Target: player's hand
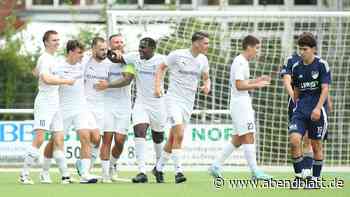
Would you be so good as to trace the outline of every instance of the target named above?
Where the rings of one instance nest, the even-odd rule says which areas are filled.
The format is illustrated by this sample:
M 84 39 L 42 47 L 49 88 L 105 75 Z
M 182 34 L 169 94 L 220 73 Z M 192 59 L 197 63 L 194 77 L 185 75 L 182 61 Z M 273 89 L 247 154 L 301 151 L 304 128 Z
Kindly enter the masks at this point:
M 66 79 L 65 84 L 66 85 L 70 85 L 70 86 L 74 85 L 75 81 L 76 80 L 70 79 Z
M 155 89 L 154 96 L 157 97 L 161 97 L 162 96 L 162 92 L 160 88 L 161 87 L 156 86 Z
M 271 77 L 267 75 L 263 75 L 259 77 L 258 76 L 257 81 L 266 81 L 270 82 L 271 81 Z
M 99 80 L 97 84 L 95 84 L 94 88 L 98 91 L 102 91 L 108 88 L 108 82 L 105 80 Z
M 205 94 L 208 95 L 210 91 L 210 86 L 206 85 L 204 85 L 200 87 L 201 91 Z
M 312 121 L 316 121 L 320 120 L 321 114 L 321 110 L 318 108 L 314 108 L 311 114 L 311 119 Z
M 256 83 L 257 88 L 260 88 L 265 87 L 269 85 L 270 85 L 270 81 L 262 80 L 258 81 Z

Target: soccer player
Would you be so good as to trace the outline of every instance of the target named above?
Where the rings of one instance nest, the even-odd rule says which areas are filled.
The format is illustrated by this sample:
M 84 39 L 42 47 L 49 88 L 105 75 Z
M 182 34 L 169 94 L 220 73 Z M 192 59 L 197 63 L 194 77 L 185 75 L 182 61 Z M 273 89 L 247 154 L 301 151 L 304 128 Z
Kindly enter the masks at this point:
M 19 180 L 23 184 L 34 184 L 29 175 L 29 169 L 38 160 L 40 155 L 39 150 L 44 140 L 44 133 L 50 131 L 52 134 L 51 143 L 54 150 L 53 155 L 62 173 L 62 183 L 70 183 L 70 179 L 63 151 L 63 139 L 64 137 L 61 114 L 59 112 L 58 85 L 62 84 L 71 85 L 75 82 L 72 80 L 62 79 L 54 75 L 55 70 L 58 64 L 58 61 L 55 54 L 59 46 L 59 34 L 55 31 L 51 30 L 46 32 L 43 37 L 43 42 L 45 47 L 45 51 L 39 58 L 34 72 L 38 77 L 38 84 L 39 91 L 35 99 L 34 108 L 34 131 L 35 135 L 31 146 L 27 151 L 24 157 L 24 165 Z M 51 183 L 48 168 L 41 173 L 40 177 L 41 183 Z
M 295 180 L 297 181 L 302 179 L 301 174 L 304 167 L 301 142 L 306 131 L 308 131 L 308 136 L 311 140 L 312 150 L 313 148 L 314 158 L 312 170 L 313 179 L 319 179 L 323 163 L 323 155 L 322 140 L 326 134 L 327 130 L 327 113 L 324 107 L 324 105 L 328 97 L 329 85 L 331 81 L 331 75 L 328 63 L 315 55 L 317 43 L 315 38 L 311 35 L 305 34 L 299 37 L 298 44 L 302 61 L 295 63 L 292 67 L 292 81 L 294 88 L 294 100 L 296 104 L 293 113 L 292 119 L 289 128 L 289 139 L 291 146 L 291 150 L 295 175 Z
M 136 158 L 138 165 L 139 173 L 131 179 L 133 183 L 144 183 L 148 182 L 148 178 L 146 174 L 146 164 L 145 160 L 146 154 L 146 134 L 149 127 L 151 130 L 156 156 L 156 163 L 159 159 L 162 151 L 162 143 L 164 139 L 164 129 L 166 121 L 166 118 L 164 106 L 164 102 L 162 97 L 156 97 L 154 94 L 154 79 L 156 71 L 159 65 L 165 63 L 165 56 L 155 53 L 156 45 L 156 41 L 148 36 L 140 40 L 139 45 L 139 53 L 130 53 L 122 56 L 122 60 L 125 64 L 129 64 L 133 65 L 135 69 L 136 87 L 137 90 L 135 102 L 132 113 L 133 126 L 135 138 L 134 137 Z
M 105 90 L 105 96 L 104 100 L 105 106 L 105 116 L 103 140 L 100 152 L 102 171 L 102 182 L 109 183 L 117 180 L 117 162 L 123 150 L 124 144 L 126 139 L 131 117 L 131 88 L 130 84 L 134 78 L 135 72 L 133 66 L 120 63 L 114 63 L 110 62 L 108 77 L 108 80 L 100 80 L 96 87 L 97 90 L 101 91 Z M 123 38 L 120 34 L 116 34 L 109 37 L 110 50 L 113 52 L 122 54 L 124 51 L 124 45 Z M 114 136 L 114 145 L 111 152 L 111 147 Z
M 233 128 L 234 132 L 232 134 L 231 142 L 223 147 L 223 151 L 216 159 L 209 169 L 209 173 L 214 177 L 222 177 L 221 172 L 222 165 L 226 159 L 230 156 L 234 149 L 242 146 L 244 151 L 244 155 L 252 174 L 252 179 L 262 179 L 264 180 L 271 179 L 271 176 L 258 169 L 256 159 L 255 133 L 256 131 L 254 112 L 249 91 L 250 91 L 269 86 L 271 78 L 268 76 L 262 76 L 255 79 L 250 79 L 249 62 L 256 57 L 257 53 L 260 48 L 260 42 L 256 37 L 249 35 L 243 39 L 242 44 L 243 52 L 234 59 L 231 66 L 230 77 L 231 95 L 230 106 L 231 116 L 233 124 Z
M 295 106 L 293 101 L 294 95 L 293 87 L 291 82 L 292 66 L 299 61 L 303 61 L 302 60 L 301 56 L 296 53 L 293 53 L 287 60 L 285 66 L 284 64 L 280 72 L 283 82 L 283 84 L 288 93 L 289 96 L 288 101 L 288 120 L 290 124 L 290 122 L 292 118 L 293 110 Z M 302 177 L 304 178 L 308 177 L 312 175 L 313 154 L 312 150 L 311 141 L 308 137 L 307 132 L 306 132 L 304 137 L 303 138 L 303 149 L 302 147 L 303 155 L 304 169 L 302 169 Z M 330 112 L 332 111 L 332 103 L 330 95 L 327 100 L 325 105 L 326 109 Z M 309 32 L 305 32 L 304 34 L 305 34 Z M 326 135 L 325 138 L 326 140 Z
M 61 63 L 58 69 L 58 74 L 64 78 L 76 80 L 73 86 L 61 85 L 59 89 L 60 107 L 63 119 L 63 123 L 65 131 L 68 131 L 70 127 L 74 127 L 79 137 L 81 145 L 80 155 L 81 167 L 80 174 L 81 176 L 80 183 L 97 183 L 97 178 L 89 173 L 91 162 L 91 142 L 94 137 L 93 132 L 97 127 L 93 115 L 87 106 L 88 106 L 84 89 L 84 75 L 85 65 L 81 64 L 83 56 L 84 49 L 83 45 L 76 40 L 68 40 L 66 47 L 67 57 L 65 61 Z
M 162 86 L 161 86 L 166 69 L 169 69 L 169 87 L 166 95 L 165 96 L 165 104 L 169 122 L 170 120 L 171 127 L 168 139 L 164 147 L 161 157 L 153 170 L 153 174 L 154 174 L 158 183 L 163 183 L 164 179 L 163 174 L 164 166 L 171 156 L 175 164 L 175 183 L 181 183 L 186 181 L 181 163 L 182 148 L 182 144 L 185 126 L 190 122 L 191 114 L 192 113 L 196 94 L 201 77 L 204 85 L 199 88 L 206 94 L 209 94 L 211 82 L 209 76 L 209 67 L 208 60 L 206 56 L 209 44 L 209 37 L 207 33 L 203 32 L 195 32 L 192 36 L 192 43 L 191 48 L 175 50 L 168 55 L 165 63 L 160 65 L 156 73 L 155 82 L 155 95 L 159 97 L 162 96 Z
M 92 131 L 91 136 L 91 168 L 93 167 L 94 163 L 97 158 L 99 154 L 100 139 L 101 139 L 100 135 L 103 135 L 104 127 L 104 101 L 105 91 L 96 91 L 96 85 L 99 80 L 108 80 L 108 71 L 110 63 L 106 58 L 107 56 L 107 43 L 104 38 L 98 37 L 93 38 L 91 47 L 92 49 L 92 56 L 84 56 L 82 64 L 84 64 L 85 70 L 84 76 L 85 86 L 84 86 L 86 98 L 89 110 L 91 111 L 98 127 Z M 77 160 L 76 167 L 79 173 L 81 165 L 80 160 Z

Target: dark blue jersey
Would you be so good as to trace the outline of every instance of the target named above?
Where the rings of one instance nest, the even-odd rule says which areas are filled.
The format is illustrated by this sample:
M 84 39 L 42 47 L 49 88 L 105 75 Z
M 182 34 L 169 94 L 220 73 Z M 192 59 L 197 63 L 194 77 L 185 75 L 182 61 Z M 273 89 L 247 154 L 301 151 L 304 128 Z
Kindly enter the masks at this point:
M 285 74 L 292 75 L 292 66 L 299 61 L 303 60 L 302 59 L 297 53 L 293 53 L 292 55 L 288 57 L 287 61 L 282 67 L 280 71 L 280 76 L 282 79 Z
M 322 84 L 331 84 L 331 75 L 329 67 L 327 62 L 316 56 L 311 64 L 307 65 L 304 64 L 302 60 L 294 64 L 292 68 L 292 81 L 293 85 L 299 89 L 299 96 L 300 102 L 297 104 L 304 104 L 302 105 L 308 104 L 310 108 L 314 108 L 318 101 L 321 93 L 322 88 Z

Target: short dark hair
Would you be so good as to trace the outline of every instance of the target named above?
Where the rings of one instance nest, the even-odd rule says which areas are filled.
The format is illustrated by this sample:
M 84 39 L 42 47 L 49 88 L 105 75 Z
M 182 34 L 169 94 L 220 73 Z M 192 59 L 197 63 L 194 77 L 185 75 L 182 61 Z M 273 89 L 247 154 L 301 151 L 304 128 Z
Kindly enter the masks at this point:
M 299 36 L 298 41 L 298 46 L 303 47 L 303 46 L 307 46 L 311 48 L 315 47 L 317 46 L 317 42 L 313 34 L 309 32 L 304 32 Z
M 122 37 L 122 34 L 120 33 L 116 34 L 112 34 L 111 36 L 109 36 L 108 40 L 110 41 L 115 37 Z
M 156 48 L 156 41 L 153 39 L 149 37 L 144 37 L 146 38 L 142 38 L 140 41 L 139 46 L 147 47 L 148 49 L 148 47 L 154 49 Z
M 84 45 L 77 40 L 69 40 L 66 45 L 66 50 L 67 54 L 71 51 L 73 51 L 78 48 L 82 50 L 84 50 Z
M 242 42 L 242 46 L 243 50 L 246 50 L 248 46 L 254 47 L 255 46 L 258 44 L 260 44 L 260 43 L 259 39 L 254 36 L 250 35 L 249 35 L 245 37 Z
M 49 37 L 54 34 L 58 34 L 58 32 L 54 30 L 49 30 L 45 32 L 43 36 L 42 40 L 45 46 L 46 46 L 45 43 L 47 40 L 48 42 Z
M 209 34 L 205 32 L 201 31 L 197 31 L 199 32 L 194 32 L 192 36 L 192 42 L 194 42 L 198 40 L 201 40 L 205 38 L 209 38 Z
M 105 39 L 101 37 L 94 37 L 92 41 L 91 48 L 94 48 L 97 44 L 97 43 L 101 42 L 105 42 Z

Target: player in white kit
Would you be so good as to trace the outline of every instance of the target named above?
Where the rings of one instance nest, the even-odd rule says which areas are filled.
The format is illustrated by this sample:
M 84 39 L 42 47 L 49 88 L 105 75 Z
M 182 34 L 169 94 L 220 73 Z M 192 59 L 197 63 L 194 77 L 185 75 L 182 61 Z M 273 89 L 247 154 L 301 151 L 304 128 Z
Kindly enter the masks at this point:
M 108 80 L 108 71 L 110 63 L 106 58 L 107 54 L 107 44 L 104 38 L 98 37 L 93 38 L 91 47 L 92 49 L 92 56 L 88 56 L 83 58 L 83 62 L 85 69 L 84 78 L 85 84 L 84 88 L 87 102 L 87 106 L 93 115 L 98 128 L 91 132 L 91 167 L 93 167 L 94 163 L 97 158 L 99 154 L 100 139 L 101 139 L 100 135 L 103 135 L 104 125 L 104 101 L 105 91 L 96 91 L 96 84 L 101 80 Z M 80 160 L 77 160 L 76 165 L 79 174 L 81 165 Z
M 161 96 L 162 94 L 161 82 L 165 74 L 167 67 L 169 71 L 169 87 L 165 97 L 165 103 L 168 119 L 171 125 L 170 133 L 160 159 L 153 170 L 153 173 L 156 177 L 157 182 L 160 183 L 164 182 L 163 173 L 164 166 L 172 154 L 172 158 L 175 164 L 175 183 L 181 183 L 186 181 L 180 160 L 182 153 L 182 144 L 185 126 L 190 122 L 191 115 L 194 106 L 195 96 L 201 79 L 202 77 L 203 83 L 200 89 L 207 95 L 210 91 L 210 86 L 211 82 L 209 76 L 209 66 L 207 57 L 204 55 L 208 52 L 209 41 L 208 34 L 204 32 L 195 32 L 192 36 L 192 48 L 176 50 L 170 53 L 167 58 L 165 64 L 160 65 L 155 78 L 155 96 Z
M 51 30 L 44 33 L 43 40 L 45 47 L 45 51 L 39 58 L 34 72 L 38 78 L 39 86 L 38 84 L 39 91 L 35 99 L 34 108 L 34 129 L 35 135 L 31 146 L 27 151 L 24 157 L 24 165 L 19 180 L 23 184 L 32 184 L 34 183 L 29 176 L 29 168 L 38 160 L 40 155 L 39 150 L 44 140 L 44 133 L 50 131 L 52 135 L 50 146 L 47 147 L 48 153 L 53 151 L 53 155 L 59 167 L 62 174 L 62 183 L 70 183 L 70 178 L 68 173 L 63 150 L 63 140 L 64 136 L 61 116 L 59 110 L 58 85 L 63 84 L 72 85 L 75 81 L 60 78 L 55 75 L 55 70 L 58 64 L 58 61 L 55 55 L 59 45 L 59 37 L 56 31 Z M 48 159 L 44 162 L 44 166 L 49 166 L 41 173 L 40 178 L 42 183 L 51 183 L 51 181 L 48 170 L 52 159 Z
M 103 140 L 100 153 L 102 172 L 102 182 L 109 183 L 117 180 L 117 162 L 123 150 L 124 144 L 126 139 L 131 117 L 131 83 L 134 77 L 135 72 L 133 66 L 120 63 L 114 63 L 110 53 L 118 53 L 123 54 L 124 50 L 123 36 L 116 34 L 109 37 L 110 50 L 108 57 L 111 59 L 108 76 L 108 80 L 100 80 L 96 87 L 97 90 L 101 91 L 105 90 L 105 94 L 104 101 L 105 107 L 104 111 L 105 115 Z M 111 146 L 114 137 L 114 145 L 111 152 Z
M 72 127 L 74 128 L 79 136 L 81 145 L 80 157 L 81 165 L 80 176 L 81 174 L 80 183 L 97 183 L 97 178 L 89 173 L 89 171 L 91 164 L 91 140 L 93 136 L 93 130 L 97 128 L 95 120 L 88 107 L 84 89 L 84 74 L 85 66 L 81 62 L 83 55 L 84 49 L 83 45 L 76 40 L 69 40 L 66 47 L 67 57 L 60 65 L 58 69 L 58 73 L 61 77 L 69 79 L 74 79 L 75 81 L 74 85 L 72 86 L 61 85 L 59 89 L 60 104 L 60 108 L 63 119 L 64 130 L 67 131 Z
M 164 64 L 165 60 L 165 56 L 155 53 L 156 45 L 156 41 L 148 36 L 140 40 L 138 53 L 131 53 L 123 56 L 125 63 L 134 65 L 136 72 L 136 87 L 137 91 L 135 103 L 133 108 L 132 117 L 134 128 L 134 134 L 135 150 L 139 171 L 139 172 L 132 180 L 133 183 L 144 183 L 148 182 L 148 178 L 146 174 L 146 135 L 149 128 L 151 129 L 153 144 L 154 142 L 154 148 L 156 155 L 156 162 L 158 161 L 161 155 L 162 145 L 164 138 L 164 129 L 166 121 L 166 116 L 164 106 L 164 102 L 162 97 L 156 97 L 154 94 L 154 78 L 156 70 L 160 64 Z
M 270 84 L 271 77 L 264 75 L 255 79 L 250 79 L 249 65 L 249 61 L 256 57 L 256 55 L 260 47 L 260 41 L 255 37 L 250 35 L 243 38 L 242 44 L 243 52 L 233 60 L 231 67 L 230 76 L 231 97 L 230 104 L 230 108 L 233 125 L 232 141 L 223 147 L 223 151 L 216 159 L 209 169 L 209 173 L 216 178 L 222 176 L 220 171 L 225 160 L 230 156 L 234 149 L 242 146 L 243 148 L 245 157 L 252 173 L 252 179 L 260 179 L 267 180 L 272 178 L 271 176 L 258 169 L 256 159 L 255 142 L 254 137 L 256 130 L 254 113 L 250 96 L 248 91 L 249 91 L 265 87 Z

